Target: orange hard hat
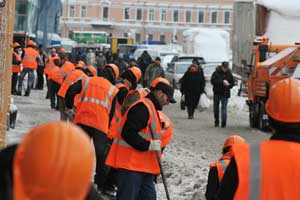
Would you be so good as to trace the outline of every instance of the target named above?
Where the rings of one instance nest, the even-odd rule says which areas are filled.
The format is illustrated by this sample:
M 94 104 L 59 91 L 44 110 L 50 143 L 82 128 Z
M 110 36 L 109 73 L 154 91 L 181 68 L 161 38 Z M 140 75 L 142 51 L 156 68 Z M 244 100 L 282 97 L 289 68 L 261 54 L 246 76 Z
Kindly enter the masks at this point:
M 170 84 L 170 83 L 167 79 L 160 77 L 159 77 L 155 79 L 151 82 L 150 87 L 151 90 L 156 89 L 160 90 L 165 94 L 167 95 L 170 103 L 176 103 L 176 100 L 174 98 L 174 89 Z
M 97 69 L 96 71 L 95 67 L 91 66 L 88 66 L 87 69 L 94 75 L 92 76 L 97 76 Z
M 118 80 L 119 78 L 119 68 L 114 64 L 107 64 L 103 67 L 108 67 L 112 69 L 114 73 L 115 77 L 115 80 Z
M 85 66 L 85 62 L 81 60 L 79 60 L 78 63 L 82 65 L 84 67 Z
M 226 148 L 231 146 L 235 144 L 238 144 L 245 143 L 244 137 L 243 139 L 241 136 L 237 135 L 231 135 L 233 136 L 229 136 L 225 141 L 222 149 L 224 150 Z
M 27 42 L 27 46 L 36 46 L 36 43 L 31 40 L 28 40 Z
M 278 82 L 270 88 L 269 92 L 269 96 L 267 101 L 266 104 L 266 110 L 269 116 L 275 120 L 277 121 L 291 123 L 300 123 L 300 112 L 298 112 L 300 109 L 300 80 L 293 78 L 287 78 Z
M 62 48 L 58 51 L 62 54 L 66 54 L 66 50 L 63 48 Z
M 76 68 L 83 68 L 85 67 L 81 64 L 83 63 L 77 63 L 75 67 Z
M 142 74 L 141 70 L 137 67 L 131 67 L 128 69 L 131 73 L 132 72 L 136 79 L 136 83 L 138 83 L 140 81 Z
M 18 42 L 14 42 L 13 44 L 13 48 L 17 48 L 21 46 L 20 45 Z
M 34 128 L 29 132 L 18 146 L 14 159 L 13 169 L 14 187 L 14 200 L 22 200 L 27 199 L 36 200 L 45 199 L 49 200 L 66 199 L 72 199 L 81 200 L 85 199 L 90 188 L 90 181 L 93 173 L 94 159 L 94 151 L 89 138 L 81 129 L 71 123 L 61 122 L 51 122 L 46 124 L 40 125 Z
M 159 77 L 155 79 L 151 82 L 150 86 L 151 88 L 155 88 L 156 87 L 158 83 L 164 83 L 168 85 L 170 85 L 170 83 L 167 79 L 160 77 Z

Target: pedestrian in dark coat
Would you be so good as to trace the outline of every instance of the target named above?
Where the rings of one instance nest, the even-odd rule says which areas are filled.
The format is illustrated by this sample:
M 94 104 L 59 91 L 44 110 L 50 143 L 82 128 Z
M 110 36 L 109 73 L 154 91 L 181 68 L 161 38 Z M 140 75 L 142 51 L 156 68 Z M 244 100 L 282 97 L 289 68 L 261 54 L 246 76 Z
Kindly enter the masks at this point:
M 205 85 L 205 80 L 203 72 L 203 69 L 199 66 L 192 64 L 185 73 L 181 80 L 181 92 L 185 97 L 185 105 L 187 106 L 188 116 L 189 119 L 193 119 L 194 115 L 194 111 L 197 107 L 199 102 L 200 96 L 204 91 Z
M 140 57 L 138 58 L 137 63 L 142 72 L 143 76 L 144 76 L 147 66 L 152 63 L 152 58 L 147 51 L 144 51 Z
M 228 62 L 223 62 L 221 66 L 217 67 L 211 78 L 211 82 L 213 86 L 214 97 L 213 100 L 214 109 L 215 127 L 219 126 L 219 106 L 221 101 L 221 118 L 222 122 L 221 123 L 222 127 L 226 127 L 227 117 L 227 108 L 228 100 L 230 97 L 230 90 L 234 85 L 234 79 L 230 69 L 229 70 L 229 66 Z

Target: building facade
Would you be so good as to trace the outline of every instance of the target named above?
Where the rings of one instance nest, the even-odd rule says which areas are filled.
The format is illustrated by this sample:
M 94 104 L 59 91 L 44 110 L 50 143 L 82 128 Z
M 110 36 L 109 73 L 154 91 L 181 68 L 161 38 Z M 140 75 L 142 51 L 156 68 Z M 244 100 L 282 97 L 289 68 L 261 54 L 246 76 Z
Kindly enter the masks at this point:
M 135 39 L 136 43 L 140 43 L 144 41 L 159 41 L 167 43 L 176 42 L 182 45 L 183 39 L 182 32 L 187 29 L 197 27 L 209 27 L 220 28 L 231 31 L 232 23 L 233 0 L 179 0 L 175 1 L 165 0 L 102 0 L 65 0 L 63 3 L 63 16 L 61 19 L 61 35 L 68 38 L 70 31 L 104 31 L 114 37 L 131 37 Z

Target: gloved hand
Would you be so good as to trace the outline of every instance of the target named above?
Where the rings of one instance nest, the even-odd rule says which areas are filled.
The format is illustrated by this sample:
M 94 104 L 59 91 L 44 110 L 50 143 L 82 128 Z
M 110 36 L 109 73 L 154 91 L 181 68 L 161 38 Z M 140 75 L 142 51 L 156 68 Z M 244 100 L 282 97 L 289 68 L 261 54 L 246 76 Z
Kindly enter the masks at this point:
M 161 151 L 161 141 L 159 140 L 151 140 L 150 143 L 148 150 L 149 151 Z
M 227 80 L 223 80 L 223 84 L 226 86 L 229 86 L 229 82 Z

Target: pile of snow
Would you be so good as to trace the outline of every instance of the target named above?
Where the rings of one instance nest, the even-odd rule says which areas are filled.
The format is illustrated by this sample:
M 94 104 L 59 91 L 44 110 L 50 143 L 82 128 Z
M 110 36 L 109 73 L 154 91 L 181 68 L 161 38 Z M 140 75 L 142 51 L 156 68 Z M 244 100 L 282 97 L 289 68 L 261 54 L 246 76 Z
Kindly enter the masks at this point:
M 224 30 L 220 29 L 210 28 L 193 28 L 187 30 L 183 32 L 184 42 L 184 53 L 189 54 L 200 56 L 204 58 L 206 62 L 211 62 L 230 61 L 230 36 L 228 32 Z
M 165 175 L 167 179 L 168 188 L 171 199 L 182 200 L 198 200 L 205 199 L 204 192 L 206 189 L 209 166 L 208 156 L 204 152 L 200 154 L 200 155 L 180 147 L 181 146 L 175 136 L 171 143 L 164 152 L 163 159 L 163 167 Z M 157 187 L 157 195 L 159 200 L 163 200 L 166 199 L 166 196 L 164 188 L 161 178 L 159 176 Z
M 299 36 L 300 34 L 299 22 L 300 18 L 300 1 L 294 0 L 288 0 L 284 1 L 278 0 L 258 0 L 257 3 L 264 6 L 270 10 L 270 16 L 265 36 L 269 38 L 270 41 L 274 44 L 293 44 L 296 42 L 300 42 Z

